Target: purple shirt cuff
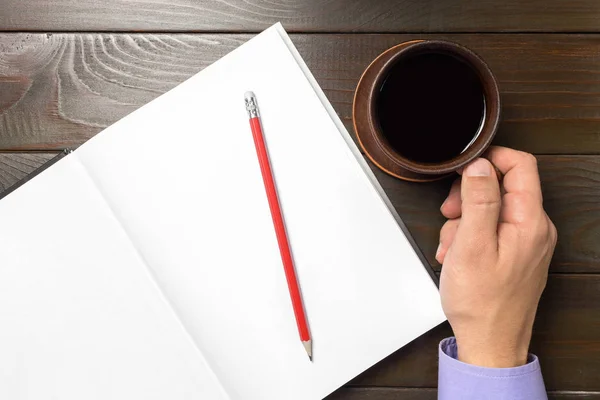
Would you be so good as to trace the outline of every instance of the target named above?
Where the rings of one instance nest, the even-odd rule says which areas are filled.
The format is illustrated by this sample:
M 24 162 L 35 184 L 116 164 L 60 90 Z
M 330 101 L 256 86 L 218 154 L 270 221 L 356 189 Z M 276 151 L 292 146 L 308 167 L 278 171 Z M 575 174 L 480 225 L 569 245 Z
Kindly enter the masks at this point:
M 438 400 L 478 400 L 482 399 L 493 400 L 507 399 L 514 400 L 547 400 L 547 396 L 538 359 L 535 355 L 530 355 L 527 364 L 519 367 L 511 368 L 489 368 L 476 366 L 464 363 L 457 359 L 457 346 L 455 338 L 451 337 L 443 340 L 440 344 L 439 351 L 439 361 Z

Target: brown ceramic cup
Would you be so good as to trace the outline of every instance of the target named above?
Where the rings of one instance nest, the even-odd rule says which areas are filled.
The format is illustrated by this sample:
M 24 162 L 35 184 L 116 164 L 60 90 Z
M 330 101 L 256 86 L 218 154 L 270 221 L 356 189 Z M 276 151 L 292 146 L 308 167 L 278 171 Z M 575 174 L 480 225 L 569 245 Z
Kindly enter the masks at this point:
M 353 118 L 354 128 L 360 145 L 370 160 L 386 173 L 405 180 L 423 182 L 440 179 L 460 169 L 474 159 L 482 155 L 490 144 L 497 130 L 500 117 L 500 97 L 497 82 L 489 67 L 480 57 L 470 50 L 452 42 L 434 40 L 417 40 L 403 43 L 389 49 L 381 54 L 370 64 L 361 77 L 355 93 L 353 105 Z M 461 154 L 440 163 L 421 163 L 404 157 L 392 148 L 381 131 L 377 115 L 377 98 L 386 77 L 397 62 L 403 59 L 425 53 L 430 53 L 451 55 L 468 64 L 477 73 L 483 88 L 485 103 L 485 111 L 479 134 L 473 133 L 475 139 Z

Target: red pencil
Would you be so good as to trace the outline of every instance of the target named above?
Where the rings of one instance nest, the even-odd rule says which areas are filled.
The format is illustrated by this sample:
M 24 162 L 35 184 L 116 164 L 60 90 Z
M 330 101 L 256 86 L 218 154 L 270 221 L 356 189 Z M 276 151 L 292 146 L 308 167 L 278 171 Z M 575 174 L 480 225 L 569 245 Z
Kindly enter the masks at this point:
M 272 218 L 280 251 L 293 308 L 300 337 L 309 358 L 312 362 L 312 342 L 304 309 L 301 295 L 295 271 L 285 227 L 282 213 L 280 207 L 273 175 L 271 170 L 269 158 L 263 135 L 256 98 L 253 92 L 245 92 L 245 99 L 246 108 L 250 119 L 250 124 L 258 158 Z

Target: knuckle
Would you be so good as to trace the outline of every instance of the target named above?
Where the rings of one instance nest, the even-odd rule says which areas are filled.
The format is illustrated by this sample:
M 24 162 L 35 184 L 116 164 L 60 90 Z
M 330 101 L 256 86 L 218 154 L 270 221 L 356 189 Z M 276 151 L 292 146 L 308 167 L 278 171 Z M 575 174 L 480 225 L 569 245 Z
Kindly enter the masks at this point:
M 538 163 L 538 161 L 536 157 L 532 154 L 531 153 L 523 152 L 523 162 L 527 165 L 536 169 L 537 169 Z
M 440 238 L 443 238 L 447 233 L 449 229 L 448 223 L 449 221 L 445 223 L 440 230 Z
M 496 188 L 482 187 L 477 190 L 471 191 L 468 197 L 469 198 L 464 201 L 469 204 L 482 206 L 489 207 L 499 207 L 500 203 L 500 197 L 499 192 Z
M 549 242 L 549 239 L 552 240 L 552 231 L 550 225 L 550 223 L 543 213 L 540 213 L 537 217 L 528 218 L 522 225 L 522 230 L 525 237 L 531 242 L 535 245 L 539 245 L 543 243 Z
M 511 214 L 511 218 L 517 223 L 525 225 L 535 224 L 537 219 L 541 218 L 541 215 L 544 214 L 543 209 L 540 202 L 535 198 L 533 194 L 525 192 L 518 193 L 508 193 L 504 196 L 504 200 Z
M 538 224 L 535 231 L 535 237 L 538 241 L 543 242 L 547 242 L 551 235 L 550 232 L 549 224 L 546 219 L 542 219 Z
M 452 233 L 456 231 L 457 228 L 459 223 L 459 219 L 454 219 L 452 220 L 448 220 L 442 227 L 440 231 L 440 241 L 444 241 L 444 239 L 448 238 Z
M 556 227 L 552 221 L 550 219 L 549 221 L 550 229 L 553 246 L 555 246 L 557 242 L 558 238 L 558 232 Z

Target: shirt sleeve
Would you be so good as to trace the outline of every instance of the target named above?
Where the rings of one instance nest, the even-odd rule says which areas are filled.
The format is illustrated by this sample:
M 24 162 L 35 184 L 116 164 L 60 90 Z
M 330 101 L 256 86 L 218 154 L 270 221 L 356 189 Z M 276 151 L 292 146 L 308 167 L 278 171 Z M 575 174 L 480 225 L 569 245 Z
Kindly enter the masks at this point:
M 511 368 L 489 368 L 476 366 L 464 363 L 457 359 L 457 346 L 455 338 L 451 337 L 444 340 L 440 343 L 439 350 L 438 400 L 479 400 L 483 399 L 492 400 L 548 400 L 539 363 L 537 356 L 529 355 L 527 364 L 519 367 Z

